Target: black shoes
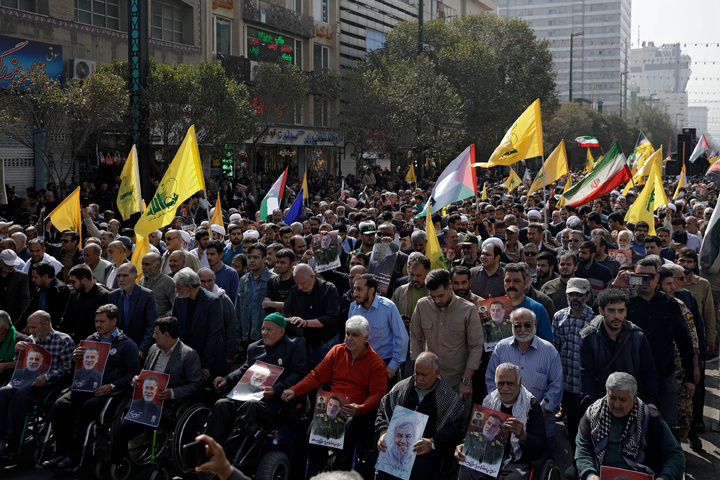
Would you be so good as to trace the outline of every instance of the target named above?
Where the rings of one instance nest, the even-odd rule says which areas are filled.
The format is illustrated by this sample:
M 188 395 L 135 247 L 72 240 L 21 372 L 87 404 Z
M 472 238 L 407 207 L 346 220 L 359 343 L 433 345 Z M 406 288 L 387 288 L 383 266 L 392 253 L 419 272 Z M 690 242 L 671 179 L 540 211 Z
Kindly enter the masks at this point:
M 702 443 L 700 439 L 697 435 L 696 433 L 692 432 L 688 434 L 688 439 L 692 450 L 698 452 L 696 451 L 701 451 L 703 450 Z
M 44 469 L 48 469 L 52 470 L 57 468 L 60 463 L 69 458 L 61 455 L 53 458 L 40 464 L 40 467 Z

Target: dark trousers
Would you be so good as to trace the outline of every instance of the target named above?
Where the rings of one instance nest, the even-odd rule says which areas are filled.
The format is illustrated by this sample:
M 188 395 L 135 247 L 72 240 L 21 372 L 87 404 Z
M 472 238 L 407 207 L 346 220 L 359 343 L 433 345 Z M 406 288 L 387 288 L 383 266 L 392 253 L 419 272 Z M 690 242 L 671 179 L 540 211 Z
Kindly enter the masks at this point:
M 123 417 L 120 421 L 115 429 L 114 428 L 111 449 L 111 462 L 114 464 L 120 463 L 123 458 L 128 456 L 128 448 L 131 441 L 145 432 L 151 440 L 155 430 L 161 430 L 164 428 L 173 426 L 171 422 L 177 412 L 177 404 L 172 401 L 165 401 L 163 407 L 160 424 L 157 428 L 128 420 Z
M 497 479 L 504 480 L 526 480 L 530 477 L 531 468 L 530 464 L 510 463 L 504 467 L 501 467 Z M 494 478 L 461 465 L 458 480 L 489 480 Z
M 363 435 L 374 431 L 374 423 L 377 411 L 360 416 L 348 418 L 346 425 L 343 448 L 334 464 L 335 470 L 348 471 L 352 469 L 354 453 L 357 444 L 363 439 Z M 312 444 L 309 445 L 307 478 L 311 477 L 324 469 L 327 463 L 327 447 Z
M 222 445 L 230 436 L 236 423 L 247 424 L 251 422 L 262 424 L 273 416 L 269 411 L 264 401 L 260 400 L 243 401 L 243 402 L 226 398 L 222 398 L 216 402 L 208 419 L 205 434 L 213 438 Z
M 566 416 L 567 428 L 570 443 L 573 454 L 576 447 L 576 438 L 578 430 L 579 422 L 584 412 L 580 406 L 580 394 L 575 394 L 564 390 L 562 401 L 562 409 Z M 548 413 L 549 417 L 552 413 Z
M 694 423 L 703 420 L 703 414 L 705 398 L 705 364 L 700 369 L 700 380 L 696 386 L 695 393 L 692 398 L 693 410 L 693 421 L 690 428 L 693 433 L 695 430 Z
M 0 438 L 14 446 L 20 441 L 20 437 L 26 416 L 36 405 L 40 404 L 55 386 L 55 383 L 47 384 L 42 387 L 29 386 L 21 389 L 14 389 L 10 385 L 0 388 Z
M 81 452 L 88 425 L 97 419 L 109 398 L 108 396 L 95 397 L 92 392 L 84 392 L 70 391 L 59 398 L 53 407 L 50 416 L 54 435 L 57 441 L 57 451 L 59 456 L 79 456 Z M 77 440 L 75 433 L 75 422 L 77 418 Z

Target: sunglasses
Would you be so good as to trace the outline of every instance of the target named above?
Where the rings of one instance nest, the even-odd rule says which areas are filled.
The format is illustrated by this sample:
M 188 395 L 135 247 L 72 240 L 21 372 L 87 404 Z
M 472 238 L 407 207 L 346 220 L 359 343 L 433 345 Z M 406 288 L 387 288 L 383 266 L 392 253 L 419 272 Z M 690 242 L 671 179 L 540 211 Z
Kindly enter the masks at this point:
M 532 328 L 532 323 L 528 322 L 526 323 L 517 323 L 513 324 L 513 328 L 517 330 L 524 328 L 528 330 Z
M 567 292 L 566 295 L 570 297 L 582 297 L 586 294 L 579 292 Z
M 166 240 L 169 241 L 179 238 L 180 237 L 174 236 L 176 237 L 166 237 Z
M 526 256 L 530 256 L 532 257 L 537 256 L 537 252 L 524 252 L 525 257 Z

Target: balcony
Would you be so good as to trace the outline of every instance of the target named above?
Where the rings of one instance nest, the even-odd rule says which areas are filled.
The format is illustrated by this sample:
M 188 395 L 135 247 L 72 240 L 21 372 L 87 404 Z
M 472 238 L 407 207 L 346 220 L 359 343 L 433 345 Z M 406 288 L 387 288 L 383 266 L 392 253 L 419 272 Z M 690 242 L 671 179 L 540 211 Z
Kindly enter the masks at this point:
M 243 14 L 243 19 L 249 21 L 264 24 L 272 28 L 285 32 L 291 33 L 306 38 L 310 38 L 314 36 L 314 22 L 313 17 L 295 12 L 282 6 L 261 0 L 243 0 L 244 9 Z

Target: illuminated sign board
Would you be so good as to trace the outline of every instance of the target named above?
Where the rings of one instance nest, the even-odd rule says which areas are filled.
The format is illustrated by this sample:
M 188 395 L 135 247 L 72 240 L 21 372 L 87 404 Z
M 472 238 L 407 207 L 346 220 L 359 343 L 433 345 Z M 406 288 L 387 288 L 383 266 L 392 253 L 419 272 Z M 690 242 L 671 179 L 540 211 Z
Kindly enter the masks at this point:
M 294 38 L 250 27 L 247 27 L 248 59 L 255 61 L 275 62 L 281 59 L 293 64 L 295 60 L 295 40 Z

